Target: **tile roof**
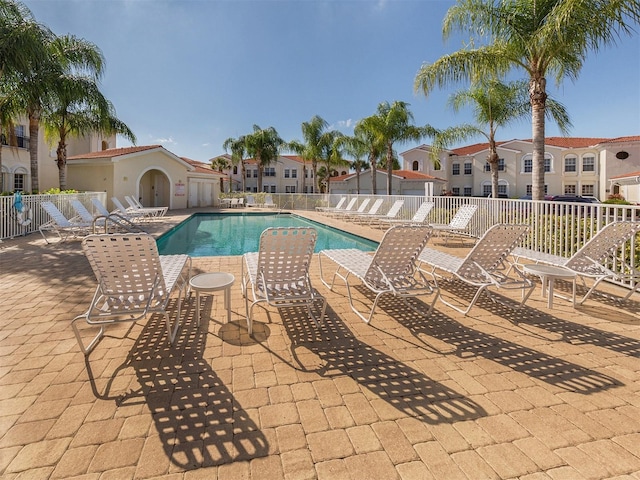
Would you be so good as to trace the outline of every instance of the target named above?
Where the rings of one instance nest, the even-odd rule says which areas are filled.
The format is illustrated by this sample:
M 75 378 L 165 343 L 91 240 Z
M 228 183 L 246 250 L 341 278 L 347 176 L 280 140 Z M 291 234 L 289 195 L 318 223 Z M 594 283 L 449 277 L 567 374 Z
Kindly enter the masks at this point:
M 165 148 L 160 145 L 148 145 L 146 146 L 134 146 L 117 148 L 109 149 L 77 155 L 69 157 L 68 156 L 68 160 L 75 159 L 102 158 L 111 158 L 155 149 L 160 148 Z
M 635 171 L 637 172 L 632 172 L 615 176 L 611 177 L 611 179 L 617 179 L 631 177 L 636 177 L 640 176 L 640 171 Z
M 186 157 L 179 157 L 184 161 L 188 163 L 194 167 L 194 171 L 198 173 L 214 174 L 219 175 L 224 175 L 223 173 L 216 171 L 212 169 L 211 164 L 198 161 L 190 159 Z

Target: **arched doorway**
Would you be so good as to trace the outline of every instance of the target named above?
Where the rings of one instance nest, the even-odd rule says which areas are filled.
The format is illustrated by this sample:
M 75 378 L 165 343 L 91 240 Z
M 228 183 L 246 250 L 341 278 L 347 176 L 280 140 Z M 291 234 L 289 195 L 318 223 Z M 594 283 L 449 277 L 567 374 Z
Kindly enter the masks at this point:
M 171 208 L 170 201 L 171 196 L 169 179 L 165 173 L 157 169 L 152 169 L 145 172 L 140 179 L 138 193 L 139 199 L 144 206 L 151 206 L 155 207 L 164 206 Z

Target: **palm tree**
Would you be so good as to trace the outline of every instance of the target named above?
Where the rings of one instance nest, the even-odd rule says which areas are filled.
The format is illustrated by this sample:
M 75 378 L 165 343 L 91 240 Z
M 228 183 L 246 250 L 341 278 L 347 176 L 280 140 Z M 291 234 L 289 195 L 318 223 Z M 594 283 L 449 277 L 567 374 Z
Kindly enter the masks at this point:
M 387 102 L 383 102 L 378 105 L 377 114 L 380 120 L 377 124 L 379 129 L 378 134 L 385 146 L 386 156 L 387 180 L 387 194 L 392 195 L 393 164 L 394 152 L 393 147 L 394 143 L 402 143 L 413 140 L 417 141 L 423 137 L 429 135 L 434 136 L 437 131 L 428 125 L 424 127 L 419 127 L 412 125 L 413 120 L 413 116 L 408 108 L 409 104 L 401 101 L 396 101 L 391 104 Z
M 29 9 L 21 3 L 10 0 L 0 0 L 0 108 L 2 115 L 0 130 L 7 130 L 10 134 L 13 129 L 13 120 L 24 111 L 15 101 L 16 84 L 23 78 L 45 61 L 48 53 L 46 46 L 54 36 L 49 29 L 35 21 Z M 0 155 L 0 171 L 2 164 L 2 160 Z M 37 189 L 37 174 L 35 178 Z
M 104 59 L 100 50 L 92 43 L 74 36 L 69 35 L 61 37 L 49 38 L 46 44 L 47 56 L 44 61 L 37 64 L 29 71 L 19 75 L 13 84 L 14 88 L 12 93 L 20 102 L 22 110 L 27 114 L 29 121 L 29 148 L 31 168 L 32 190 L 37 191 L 39 187 L 38 172 L 38 141 L 41 118 L 46 109 L 51 112 L 58 108 L 61 99 L 56 99 L 56 95 L 60 94 L 64 95 L 64 86 L 67 77 L 80 77 L 85 73 L 90 80 L 97 81 L 103 72 L 104 64 Z M 59 168 L 64 165 L 58 164 Z M 65 177 L 62 182 L 66 183 Z
M 264 168 L 277 160 L 278 155 L 280 150 L 285 144 L 284 140 L 280 137 L 274 127 L 270 127 L 263 129 L 257 125 L 253 125 L 253 132 L 245 136 L 247 153 L 254 158 L 258 167 L 258 184 L 257 188 L 259 192 L 262 191 L 262 180 Z
M 304 143 L 293 141 L 288 144 L 288 147 L 297 153 L 302 157 L 303 162 L 310 161 L 311 163 L 313 175 L 313 191 L 310 193 L 315 193 L 318 189 L 319 181 L 317 173 L 318 165 L 318 161 L 322 158 L 323 150 L 329 140 L 325 130 L 329 125 L 324 119 L 316 114 L 310 121 L 301 123 L 301 126 Z
M 349 163 L 343 159 L 342 152 L 344 148 L 343 145 L 343 139 L 344 135 L 340 132 L 335 130 L 325 132 L 321 137 L 321 157 L 328 173 L 326 180 L 326 192 L 330 194 L 330 181 L 332 170 L 332 165 L 341 165 L 345 166 Z
M 363 142 L 359 141 L 359 139 L 354 136 L 344 136 L 339 139 L 343 147 L 346 154 L 354 158 L 350 165 L 352 169 L 354 169 L 356 176 L 356 193 L 360 195 L 360 173 L 367 167 L 368 163 L 363 159 L 368 153 L 367 149 Z
M 599 0 L 541 0 L 519 1 L 458 0 L 457 4 L 448 10 L 443 23 L 443 33 L 445 38 L 457 31 L 471 34 L 471 46 L 442 57 L 432 64 L 423 64 L 415 78 L 415 88 L 427 95 L 437 86 L 442 87 L 463 80 L 474 80 L 492 74 L 502 77 L 514 68 L 524 70 L 528 77 L 532 124 L 532 199 L 542 200 L 544 193 L 544 150 L 547 91 L 546 76 L 552 74 L 558 84 L 566 77 L 576 80 L 589 51 L 598 51 L 601 47 L 615 44 L 620 35 L 634 33 L 633 23 L 640 23 L 640 0 L 603 1 Z
M 242 191 L 246 192 L 246 167 L 244 158 L 246 151 L 246 140 L 245 136 L 241 136 L 238 138 L 227 138 L 223 144 L 223 147 L 226 151 L 231 153 L 231 162 L 234 166 L 239 164 L 241 165 L 242 183 Z
M 136 137 L 126 124 L 116 117 L 115 108 L 101 93 L 96 83 L 92 79 L 70 75 L 64 75 L 59 77 L 53 82 L 51 91 L 52 95 L 51 101 L 44 110 L 41 119 L 45 128 L 45 137 L 52 141 L 57 141 L 56 160 L 58 168 L 60 190 L 66 190 L 66 176 L 67 140 L 70 136 L 80 137 L 95 133 L 109 135 L 121 135 L 136 144 Z
M 371 170 L 372 194 L 377 195 L 377 164 L 384 151 L 384 146 L 376 132 L 379 130 L 378 124 L 380 120 L 378 116 L 374 115 L 360 120 L 356 124 L 354 128 L 354 136 L 352 141 L 356 145 L 352 148 L 362 149 L 367 152 L 368 162 Z
M 225 170 L 230 168 L 231 162 L 224 156 L 219 156 L 211 161 L 211 165 L 212 169 L 217 171 L 221 173 Z M 229 170 L 228 181 L 228 188 L 230 194 L 231 192 L 231 173 Z M 223 180 L 221 177 L 220 182 L 221 190 L 224 194 L 223 184 Z
M 436 136 L 431 152 L 433 157 L 437 157 L 438 152 L 444 148 L 448 148 L 452 144 L 467 140 L 472 137 L 480 135 L 487 139 L 489 146 L 487 161 L 490 167 L 492 184 L 492 198 L 498 198 L 498 186 L 499 180 L 498 169 L 499 157 L 497 152 L 496 133 L 498 128 L 529 116 L 531 111 L 526 81 L 517 81 L 506 84 L 494 79 L 483 79 L 472 85 L 470 89 L 457 92 L 450 97 L 449 104 L 456 113 L 463 107 L 471 105 L 477 125 L 462 125 L 446 129 Z M 558 102 L 548 98 L 547 114 L 555 120 L 563 134 L 568 134 L 568 130 L 571 125 L 565 108 Z
M 351 166 L 354 170 L 356 175 L 356 193 L 360 195 L 360 172 L 366 168 L 368 164 L 364 160 L 357 158 L 357 159 L 352 162 L 351 161 Z

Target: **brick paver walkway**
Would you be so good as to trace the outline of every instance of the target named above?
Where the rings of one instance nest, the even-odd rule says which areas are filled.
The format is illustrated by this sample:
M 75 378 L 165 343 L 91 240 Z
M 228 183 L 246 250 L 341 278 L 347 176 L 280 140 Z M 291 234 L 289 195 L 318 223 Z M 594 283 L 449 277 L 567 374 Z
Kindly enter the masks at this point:
M 317 262 L 311 267 L 316 287 L 328 297 L 327 317 L 319 329 L 307 318 L 305 309 L 255 309 L 254 337 L 247 336 L 240 285 L 240 257 L 195 258 L 195 271 L 230 271 L 238 279 L 232 290 L 232 323 L 227 323 L 222 297 L 204 296 L 202 326 L 195 328 L 193 295 L 186 307 L 186 319 L 174 346 L 169 345 L 160 318 L 111 328 L 87 361 L 78 348 L 69 321 L 88 306 L 96 283 L 76 240 L 48 246 L 36 235 L 0 243 L 0 474 L 2 478 L 126 479 L 130 478 L 209 479 L 481 479 L 640 478 L 640 300 L 637 296 L 622 308 L 598 295 L 576 310 L 560 299 L 550 311 L 537 289 L 524 309 L 516 311 L 482 299 L 466 318 L 438 302 L 432 315 L 425 319 L 396 301 L 385 301 L 369 326 L 350 311 L 343 286 L 330 293 L 320 282 Z M 458 286 L 445 293 L 466 296 L 467 290 Z M 359 289 L 358 298 L 367 301 L 367 294 Z

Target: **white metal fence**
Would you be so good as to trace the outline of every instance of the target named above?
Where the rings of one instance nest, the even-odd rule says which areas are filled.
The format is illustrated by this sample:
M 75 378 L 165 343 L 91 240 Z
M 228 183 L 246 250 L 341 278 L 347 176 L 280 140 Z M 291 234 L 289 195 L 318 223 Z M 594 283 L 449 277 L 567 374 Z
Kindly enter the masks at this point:
M 52 201 L 67 218 L 73 218 L 76 214 L 70 203 L 72 199 L 79 199 L 91 213 L 95 214 L 91 198 L 97 197 L 106 205 L 106 192 L 88 192 L 73 194 L 29 195 L 22 195 L 22 203 L 26 208 L 26 212 L 20 215 L 14 206 L 14 196 L 0 196 L 0 239 L 12 238 L 38 231 L 39 227 L 51 219 L 41 206 L 42 201 Z
M 526 247 L 544 252 L 569 257 L 605 225 L 611 222 L 623 220 L 640 221 L 640 206 L 580 203 L 463 197 L 436 196 L 427 198 L 436 204 L 428 220 L 429 223 L 447 224 L 462 204 L 478 204 L 478 210 L 472 219 L 466 233 L 472 237 L 480 237 L 491 226 L 497 223 L 507 223 L 526 224 L 530 226 L 530 233 L 526 241 Z M 52 201 L 68 218 L 75 215 L 70 204 L 71 199 L 77 198 L 93 213 L 91 198 L 96 196 L 106 205 L 106 192 L 91 192 L 87 193 L 52 195 L 26 195 L 21 198 L 23 202 L 32 212 L 31 223 L 22 226 L 18 221 L 18 215 L 13 205 L 14 199 L 11 195 L 0 197 L 0 238 L 8 238 L 37 231 L 40 225 L 50 219 L 40 205 L 43 200 Z M 355 195 L 325 194 L 272 194 L 274 202 L 279 210 L 313 210 L 320 206 L 335 206 L 344 195 L 348 201 Z M 383 198 L 385 202 L 379 212 L 383 213 L 398 199 L 404 199 L 404 206 L 398 218 L 410 219 L 426 198 L 421 196 L 356 195 L 358 201 L 355 208 L 366 198 L 371 199 L 371 205 L 376 198 Z M 620 250 L 619 256 L 640 269 L 640 238 L 632 240 Z M 614 269 L 618 268 L 615 264 L 610 267 Z

